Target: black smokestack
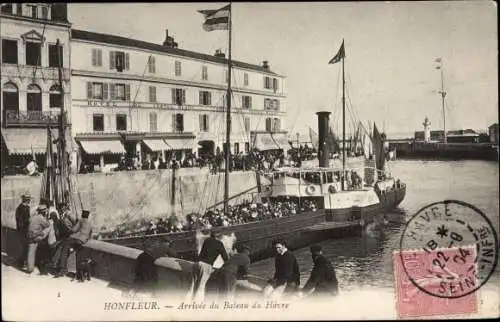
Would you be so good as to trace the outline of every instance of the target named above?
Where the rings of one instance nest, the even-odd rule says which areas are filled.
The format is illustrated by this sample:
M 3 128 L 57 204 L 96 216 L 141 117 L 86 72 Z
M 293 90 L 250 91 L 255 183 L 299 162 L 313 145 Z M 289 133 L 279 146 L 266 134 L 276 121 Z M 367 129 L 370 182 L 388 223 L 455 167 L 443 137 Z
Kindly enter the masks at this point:
M 329 167 L 329 148 L 326 142 L 327 134 L 328 136 L 329 118 L 330 112 L 317 112 L 318 118 L 318 153 L 319 167 Z

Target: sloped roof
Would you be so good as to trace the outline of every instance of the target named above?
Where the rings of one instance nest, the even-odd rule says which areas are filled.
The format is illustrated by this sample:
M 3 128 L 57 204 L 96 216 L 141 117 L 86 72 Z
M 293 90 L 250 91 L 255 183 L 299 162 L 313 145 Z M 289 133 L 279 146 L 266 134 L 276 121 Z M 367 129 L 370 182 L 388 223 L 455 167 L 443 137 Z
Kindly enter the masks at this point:
M 114 35 L 91 32 L 82 30 L 72 29 L 71 33 L 71 37 L 75 39 L 91 41 L 137 48 L 155 51 L 175 55 L 223 64 L 228 64 L 228 59 L 211 55 L 190 51 L 178 48 L 170 48 L 162 45 L 124 37 Z M 233 66 L 253 70 L 260 72 L 279 76 L 278 74 L 267 69 L 261 66 L 238 61 L 232 59 Z

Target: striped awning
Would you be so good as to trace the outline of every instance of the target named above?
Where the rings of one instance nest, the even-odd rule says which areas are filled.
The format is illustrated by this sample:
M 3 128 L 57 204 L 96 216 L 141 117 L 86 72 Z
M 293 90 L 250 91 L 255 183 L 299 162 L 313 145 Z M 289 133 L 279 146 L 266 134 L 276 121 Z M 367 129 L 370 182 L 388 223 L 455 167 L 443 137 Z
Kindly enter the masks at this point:
M 2 130 L 2 135 L 9 154 L 42 154 L 46 152 L 47 142 L 47 128 L 7 128 Z M 54 140 L 59 137 L 57 129 L 52 129 L 52 137 Z M 56 151 L 56 145 L 53 145 L 53 151 Z M 67 143 L 69 146 L 70 142 Z
M 145 144 L 153 151 L 157 151 L 170 150 L 170 148 L 165 142 L 163 139 L 146 139 L 142 141 Z
M 285 133 L 256 133 L 253 139 L 253 147 L 254 147 L 262 151 L 279 149 L 288 150 L 290 147 Z
M 194 144 L 194 138 L 167 138 L 169 139 L 164 139 L 166 144 L 168 145 L 168 150 L 179 150 L 192 149 Z
M 281 149 L 285 150 L 285 151 L 290 149 L 290 145 L 287 138 L 286 134 L 282 133 L 275 133 L 271 135 L 276 145 Z
M 124 145 L 118 140 L 79 140 L 80 143 L 84 151 L 88 154 L 112 154 L 125 153 Z

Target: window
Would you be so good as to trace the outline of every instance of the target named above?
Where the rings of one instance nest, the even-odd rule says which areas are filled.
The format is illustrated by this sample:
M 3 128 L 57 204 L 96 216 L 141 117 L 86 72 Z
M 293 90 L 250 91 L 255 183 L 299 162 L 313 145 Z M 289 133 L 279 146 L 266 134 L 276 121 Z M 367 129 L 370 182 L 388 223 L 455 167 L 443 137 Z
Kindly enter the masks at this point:
M 250 146 L 249 142 L 245 142 L 245 148 L 244 146 L 245 152 L 245 153 L 249 153 L 250 147 Z
M 27 91 L 27 110 L 30 111 L 42 111 L 42 99 L 41 90 L 39 86 L 35 84 L 32 84 L 28 86 Z
M 126 84 L 111 84 L 111 91 L 110 89 L 111 95 L 111 100 L 130 101 L 130 85 Z
M 16 4 L 16 14 L 20 16 L 22 15 L 22 4 Z
M 13 8 L 12 4 L 2 4 L 1 7 L 1 11 L 2 13 L 11 14 L 13 13 Z
M 249 82 L 248 73 L 244 73 L 244 86 L 248 86 L 249 84 Z
M 63 66 L 63 48 L 61 45 L 57 46 L 56 44 L 50 44 L 49 47 L 49 67 L 59 67 L 59 59 L 58 55 L 60 55 L 60 58 L 61 66 Z
M 208 80 L 208 70 L 207 66 L 202 66 L 202 80 Z
M 18 62 L 18 56 L 17 41 L 14 40 L 2 39 L 2 62 L 4 63 L 8 63 L 17 64 Z
M 88 83 L 87 84 L 87 98 L 90 99 L 94 99 L 107 100 L 108 98 L 108 84 L 106 83 L 90 82 Z
M 17 86 L 13 83 L 9 82 L 5 84 L 4 85 L 2 91 L 2 98 L 3 108 L 4 110 L 13 111 L 19 111 L 19 95 Z
M 172 90 L 172 104 L 181 105 L 185 104 L 185 91 L 184 89 L 174 88 Z
M 274 99 L 274 109 L 276 110 L 280 110 L 280 101 L 276 99 L 275 101 Z
M 281 122 L 279 118 L 275 118 L 273 121 L 273 127 L 272 131 L 276 132 L 280 131 L 281 126 Z
M 62 93 L 59 85 L 53 85 L 49 90 L 49 98 L 50 108 L 59 108 L 61 107 L 62 99 Z
M 148 69 L 149 73 L 154 73 L 156 72 L 155 61 L 155 57 L 151 56 L 149 56 L 148 61 Z
M 239 152 L 239 143 L 237 142 L 235 143 L 234 144 L 234 154 L 238 154 Z
M 26 45 L 26 65 L 33 66 L 41 66 L 41 44 L 39 43 L 27 42 Z
M 43 6 L 41 9 L 42 11 L 42 19 L 46 19 L 47 21 L 48 17 L 48 7 Z
M 267 132 L 271 132 L 272 130 L 272 118 L 266 118 L 265 129 Z
M 245 132 L 249 132 L 250 130 L 250 117 L 244 117 L 244 126 Z
M 268 110 L 269 108 L 270 110 L 270 102 L 271 100 L 267 98 L 265 98 L 264 101 L 264 109 Z
M 154 86 L 149 86 L 149 102 L 154 102 L 152 103 L 156 102 L 156 87 Z
M 27 10 L 28 16 L 32 17 L 33 18 L 37 18 L 37 6 L 35 5 L 27 5 Z
M 96 48 L 92 49 L 92 66 L 101 67 L 102 67 L 102 50 L 100 49 L 94 49 Z
M 117 114 L 116 117 L 116 130 L 119 131 L 126 131 L 127 129 L 127 115 L 125 114 Z
M 211 92 L 207 91 L 200 91 L 199 94 L 199 104 L 202 105 L 211 105 Z
M 110 69 L 115 69 L 119 72 L 121 72 L 124 70 L 129 70 L 130 66 L 130 58 L 128 53 L 126 53 L 119 51 L 110 51 Z
M 273 80 L 273 89 L 275 93 L 279 88 L 279 86 L 278 79 L 276 78 L 271 79 Z
M 179 61 L 175 61 L 175 76 L 181 76 L 181 62 Z
M 102 114 L 93 114 L 93 131 L 104 131 L 104 115 Z
M 200 115 L 200 122 L 199 129 L 200 127 L 200 132 L 208 132 L 209 130 L 209 118 L 207 114 L 204 114 Z
M 182 133 L 184 130 L 184 123 L 183 114 L 177 113 L 179 114 L 173 114 L 172 117 L 172 128 L 174 132 Z
M 228 83 L 229 81 L 229 72 L 226 68 L 224 72 L 225 72 L 225 82 Z
M 242 96 L 242 108 L 249 109 L 251 109 L 252 105 L 252 100 L 250 96 Z
M 150 128 L 150 132 L 157 132 L 157 114 L 154 112 L 150 112 L 149 117 Z
M 264 76 L 264 88 L 267 89 L 271 89 L 271 78 L 267 76 Z

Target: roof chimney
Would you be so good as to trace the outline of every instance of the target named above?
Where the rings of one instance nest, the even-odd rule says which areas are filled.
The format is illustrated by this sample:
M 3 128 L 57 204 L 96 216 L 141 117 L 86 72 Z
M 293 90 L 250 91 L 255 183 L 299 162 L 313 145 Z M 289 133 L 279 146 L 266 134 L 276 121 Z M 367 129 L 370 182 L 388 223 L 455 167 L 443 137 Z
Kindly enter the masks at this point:
M 265 60 L 264 62 L 263 60 L 262 66 L 264 69 L 269 70 L 269 64 L 267 60 Z
M 214 56 L 217 57 L 221 58 L 225 58 L 225 54 L 224 51 L 223 53 L 221 49 L 217 49 L 215 52 Z
M 169 36 L 168 33 L 168 29 L 166 29 L 166 37 L 164 43 L 163 41 L 163 46 L 170 48 L 176 48 L 178 47 L 178 43 L 174 41 L 174 38 Z

